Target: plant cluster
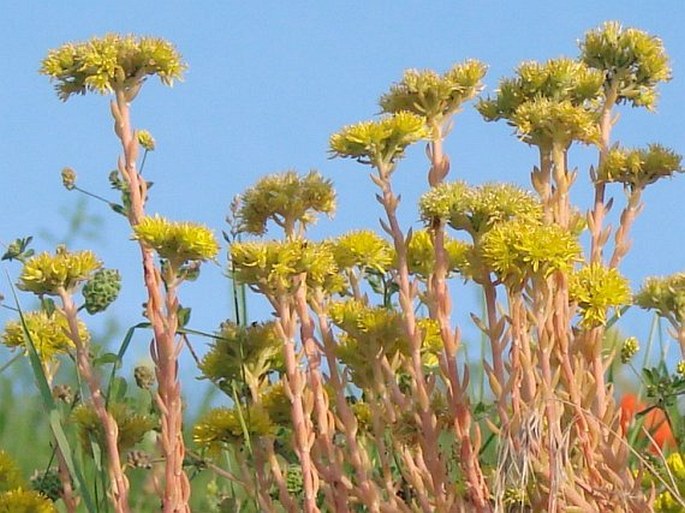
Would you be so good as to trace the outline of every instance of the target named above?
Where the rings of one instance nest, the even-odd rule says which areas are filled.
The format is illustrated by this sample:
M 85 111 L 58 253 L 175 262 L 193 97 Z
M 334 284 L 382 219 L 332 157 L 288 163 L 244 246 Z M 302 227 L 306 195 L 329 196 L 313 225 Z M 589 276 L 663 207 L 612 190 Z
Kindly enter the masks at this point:
M 169 86 L 186 68 L 173 46 L 160 39 L 110 35 L 50 51 L 40 70 L 54 81 L 61 100 L 90 91 L 108 95 L 122 154 L 108 182 L 120 198 L 114 202 L 80 189 L 73 169 L 62 170 L 64 188 L 100 198 L 131 225 L 131 239 L 139 245 L 146 291 L 144 321 L 130 329 L 117 353 L 103 353 L 90 337 L 84 317 L 108 310 L 120 293 L 120 276 L 89 251 L 32 252 L 29 238 L 12 242 L 2 258 L 22 264 L 17 287 L 38 297 L 39 307 L 6 324 L 0 341 L 28 355 L 49 417 L 56 467 L 36 478 L 32 492 L 7 453 L 0 449 L 0 511 L 55 511 L 55 503 L 69 513 L 101 511 L 106 502 L 118 513 L 132 512 L 138 491 L 129 480 L 144 472 L 164 513 L 191 512 L 191 482 L 198 474 L 213 474 L 202 495 L 204 511 L 345 512 L 672 512 L 685 510 L 684 425 L 677 412 L 677 398 L 685 392 L 685 275 L 650 278 L 635 295 L 620 271 L 646 186 L 683 171 L 679 154 L 658 144 L 631 150 L 610 142 L 618 104 L 654 109 L 658 86 L 672 76 L 662 41 L 644 32 L 609 22 L 585 35 L 578 57 L 524 63 L 491 94 L 477 100 L 476 107 L 486 121 L 506 120 L 522 141 L 540 150 L 531 174 L 532 192 L 511 184 L 447 181 L 451 164 L 443 146 L 457 114 L 482 91 L 486 66 L 470 59 L 441 74 L 431 70 L 410 70 L 380 98 L 379 118 L 348 125 L 330 137 L 330 157 L 351 159 L 369 168 L 383 215 L 380 231 L 360 230 L 316 242 L 306 232 L 321 214 L 333 216 L 337 198 L 331 181 L 315 170 L 303 175 L 293 170 L 264 177 L 231 203 L 227 274 L 231 280 L 236 315 L 212 333 L 188 328 L 190 309 L 179 304 L 179 286 L 198 278 L 202 264 L 216 259 L 221 247 L 209 227 L 146 213 L 150 185 L 141 175 L 147 154 L 157 146 L 150 132 L 133 128 L 132 105 L 147 76 L 156 75 Z M 668 322 L 683 359 L 673 371 L 664 363 L 641 371 L 647 398 L 615 397 L 614 364 L 631 366 L 640 344 L 633 336 L 611 344 L 614 322 L 632 304 L 651 311 Z M 223 406 L 204 410 L 184 436 L 183 398 L 177 364 L 185 346 L 200 335 L 211 340 L 207 354 L 197 359 L 198 373 L 226 396 Z M 428 190 L 419 198 L 420 227 L 404 229 L 397 214 L 401 203 L 392 181 L 409 146 L 426 144 Z M 471 316 L 483 337 L 482 392 L 475 395 L 468 346 L 452 319 L 454 281 L 469 282 L 483 294 L 483 314 Z M 596 149 L 598 162 L 587 171 L 595 199 L 586 213 L 570 203 L 570 190 L 580 175 L 569 167 L 569 150 L 576 142 Z M 139 398 L 117 374 L 136 330 L 148 330 L 153 368 L 140 366 L 133 371 Z M 248 322 L 244 304 L 246 291 L 263 296 L 272 311 L 269 320 Z M 622 183 L 626 200 L 616 229 L 606 224 L 611 186 Z M 59 364 L 74 370 L 76 391 L 55 380 Z M 85 476 L 84 469 L 99 476 L 94 487 Z

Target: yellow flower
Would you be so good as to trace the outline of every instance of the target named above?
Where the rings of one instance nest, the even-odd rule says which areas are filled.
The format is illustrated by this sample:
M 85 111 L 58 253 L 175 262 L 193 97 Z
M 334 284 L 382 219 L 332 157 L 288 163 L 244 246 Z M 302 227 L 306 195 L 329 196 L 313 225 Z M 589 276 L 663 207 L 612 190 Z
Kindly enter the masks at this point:
M 156 143 L 151 133 L 147 130 L 137 130 L 136 134 L 138 142 L 145 150 L 149 151 L 153 151 L 156 147 Z
M 364 164 L 369 164 L 375 167 L 384 164 L 392 164 L 404 156 L 405 149 L 410 145 L 420 140 L 428 138 L 430 134 L 425 125 L 425 118 L 406 111 L 401 111 L 374 121 L 369 121 L 343 127 L 341 131 L 331 136 L 329 144 L 332 157 L 353 158 Z
M 102 267 L 101 261 L 90 251 L 68 252 L 63 246 L 59 246 L 54 256 L 45 251 L 26 261 L 19 279 L 18 287 L 22 290 L 29 291 L 39 295 L 45 294 L 52 295 L 57 295 L 60 288 L 70 291 L 82 282 L 88 280 L 95 271 Z
M 35 311 L 24 314 L 24 320 L 27 330 L 42 361 L 50 361 L 60 354 L 67 353 L 73 347 L 73 343 L 66 333 L 68 326 L 66 318 L 58 312 L 49 317 L 44 311 Z M 11 348 L 20 347 L 24 348 L 26 341 L 24 328 L 19 320 L 7 322 L 1 338 L 3 344 Z M 90 336 L 84 323 L 78 320 L 79 334 L 82 341 L 87 342 Z
M 3 450 L 0 450 L 0 493 L 3 492 L 24 486 L 25 482 L 21 475 L 19 467 L 12 457 L 8 453 Z
M 189 222 L 173 222 L 156 215 L 152 217 L 145 217 L 134 229 L 133 239 L 139 240 L 147 246 L 157 251 L 160 257 L 167 259 L 176 266 L 188 261 L 204 261 L 214 258 L 219 250 L 219 246 L 212 231 L 203 225 Z
M 0 494 L 0 512 L 15 513 L 57 513 L 57 510 L 51 501 L 36 491 L 17 488 Z
M 157 75 L 164 85 L 172 85 L 174 80 L 179 79 L 186 67 L 173 45 L 165 40 L 151 37 L 136 37 L 132 35 L 107 34 L 103 37 L 95 38 L 85 42 L 69 43 L 49 52 L 48 56 L 43 60 L 40 72 L 55 81 L 58 96 L 64 101 L 74 94 L 84 94 L 89 91 L 105 94 L 118 90 L 126 91 L 128 102 L 133 99 L 145 78 L 150 75 Z

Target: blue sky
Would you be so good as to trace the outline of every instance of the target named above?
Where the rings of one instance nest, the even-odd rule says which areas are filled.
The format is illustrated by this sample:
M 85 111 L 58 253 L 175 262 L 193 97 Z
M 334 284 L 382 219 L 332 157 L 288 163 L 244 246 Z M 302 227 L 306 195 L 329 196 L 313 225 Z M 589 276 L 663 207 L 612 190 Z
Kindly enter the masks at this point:
M 159 149 L 149 156 L 145 173 L 155 183 L 148 209 L 173 219 L 200 221 L 221 232 L 231 198 L 264 174 L 293 168 L 303 172 L 315 168 L 334 181 L 339 194 L 338 213 L 333 220 L 322 219 L 311 233 L 317 239 L 355 228 L 375 226 L 381 213 L 367 169 L 353 162 L 327 159 L 327 138 L 342 125 L 368 119 L 378 111 L 377 98 L 408 68 L 433 68 L 440 71 L 471 57 L 488 63 L 487 93 L 521 61 L 577 55 L 576 42 L 584 32 L 610 19 L 660 35 L 672 59 L 674 79 L 663 87 L 657 114 L 624 108 L 614 137 L 629 146 L 659 142 L 685 153 L 685 39 L 682 34 L 685 6 L 682 1 L 493 1 L 199 2 L 89 2 L 74 0 L 67 2 L 4 2 L 0 30 L 4 74 L 0 74 L 0 155 L 0 242 L 6 244 L 18 236 L 36 235 L 36 250 L 53 249 L 42 233 L 65 234 L 66 224 L 61 211 L 77 199 L 61 187 L 59 172 L 65 165 L 76 169 L 81 187 L 108 196 L 107 173 L 115 167 L 118 150 L 106 98 L 94 94 L 60 103 L 47 79 L 36 72 L 48 49 L 109 32 L 160 36 L 173 41 L 190 67 L 183 82 L 170 89 L 149 80 L 133 106 L 133 124 L 152 131 Z M 452 178 L 474 183 L 503 179 L 526 186 L 537 152 L 514 139 L 505 123 L 485 123 L 470 105 L 457 118 L 447 148 L 452 160 Z M 645 276 L 683 270 L 683 205 L 685 175 L 653 186 L 645 195 L 646 209 L 634 227 L 634 246 L 622 269 L 636 288 Z M 114 312 L 124 326 L 138 323 L 143 296 L 136 244 L 129 241 L 129 227 L 97 202 L 88 203 L 88 213 L 103 218 L 95 241 L 77 240 L 75 248 L 93 247 L 109 267 L 119 267 L 125 276 L 124 289 Z M 228 286 L 218 266 L 205 269 L 198 283 L 188 284 L 181 293 L 183 303 L 194 307 L 191 327 L 212 331 L 230 312 Z M 426 185 L 426 163 L 417 147 L 397 170 L 395 188 L 403 194 L 402 218 L 406 226 L 417 225 L 416 200 Z M 596 158 L 593 151 L 579 147 L 571 151 L 571 165 L 579 167 L 580 180 L 573 197 L 585 210 L 590 203 L 587 168 Z M 650 318 L 632 313 L 625 318 L 624 331 L 645 338 Z M 465 319 L 474 307 L 473 293 L 461 292 L 463 299 L 456 302 L 457 317 Z M 147 348 L 146 337 L 139 337 L 132 358 L 144 358 Z M 252 302 L 252 315 L 263 318 L 269 313 L 257 302 Z M 16 278 L 18 266 L 3 264 L 3 268 Z M 3 275 L 0 291 L 8 296 L 8 286 Z M 12 315 L 0 310 L 1 324 Z M 622 190 L 612 189 L 620 206 Z

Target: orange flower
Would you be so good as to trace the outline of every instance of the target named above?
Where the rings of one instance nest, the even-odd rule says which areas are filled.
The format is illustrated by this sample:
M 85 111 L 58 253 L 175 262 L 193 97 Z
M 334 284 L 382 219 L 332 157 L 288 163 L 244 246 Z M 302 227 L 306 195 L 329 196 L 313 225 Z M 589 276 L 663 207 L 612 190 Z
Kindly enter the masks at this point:
M 659 450 L 672 449 L 676 447 L 676 442 L 667 418 L 663 410 L 656 406 L 644 415 L 644 419 L 643 428 L 648 431 L 653 440 L 650 444 L 650 450 L 656 454 Z M 620 402 L 620 423 L 623 434 L 627 433 L 637 414 L 649 407 L 638 400 L 637 396 L 631 392 L 623 396 Z

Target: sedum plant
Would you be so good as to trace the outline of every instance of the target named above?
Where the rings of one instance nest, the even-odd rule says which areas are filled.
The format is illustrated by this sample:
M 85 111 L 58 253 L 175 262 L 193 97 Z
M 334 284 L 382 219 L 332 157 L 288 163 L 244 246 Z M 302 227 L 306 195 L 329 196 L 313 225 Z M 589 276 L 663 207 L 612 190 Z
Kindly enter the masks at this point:
M 159 496 L 154 507 L 165 513 L 191 512 L 191 489 L 204 501 L 200 511 L 427 513 L 582 512 L 668 512 L 685 510 L 682 423 L 677 416 L 677 398 L 685 392 L 685 281 L 682 274 L 648 279 L 635 295 L 620 270 L 646 187 L 683 171 L 679 154 L 656 143 L 632 150 L 610 141 L 619 103 L 654 110 L 659 85 L 671 78 L 669 62 L 660 39 L 611 21 L 585 34 L 577 57 L 524 62 L 492 92 L 477 99 L 484 87 L 485 64 L 469 59 L 443 72 L 410 69 L 380 97 L 380 117 L 345 126 L 329 138 L 330 157 L 353 160 L 369 169 L 383 215 L 379 230 L 362 229 L 317 242 L 306 231 L 323 215 L 332 217 L 337 206 L 333 182 L 317 171 L 301 174 L 293 170 L 264 176 L 231 203 L 228 264 L 236 313 L 213 333 L 188 328 L 190 309 L 179 304 L 178 287 L 197 278 L 203 263 L 214 261 L 221 250 L 211 228 L 147 213 L 150 185 L 140 173 L 156 143 L 150 132 L 133 128 L 132 106 L 146 78 L 155 75 L 167 86 L 180 79 L 185 66 L 174 47 L 164 40 L 112 34 L 52 50 L 41 65 L 62 100 L 90 92 L 111 96 L 110 107 L 122 153 L 107 182 L 119 197 L 114 202 L 79 188 L 74 170 L 62 170 L 63 187 L 97 197 L 129 222 L 132 241 L 140 248 L 146 293 L 143 321 L 129 330 L 118 353 L 100 354 L 82 316 L 107 310 L 120 292 L 120 276 L 89 251 L 31 252 L 28 239 L 17 239 L 2 258 L 22 263 L 17 287 L 38 297 L 39 307 L 6 324 L 1 341 L 32 359 L 53 426 L 57 469 L 44 472 L 39 491 L 26 491 L 27 484 L 4 451 L 0 451 L 0 511 L 54 511 L 52 501 L 62 501 L 67 512 L 97 511 L 80 467 L 75 464 L 64 430 L 81 444 L 80 460 L 90 457 L 107 487 L 107 500 L 117 513 L 135 512 L 141 487 L 128 483 L 142 471 Z M 486 122 L 506 121 L 521 141 L 539 150 L 531 169 L 531 191 L 506 183 L 471 184 L 463 177 L 449 181 L 450 163 L 444 144 L 459 113 L 472 101 Z M 632 366 L 641 343 L 634 337 L 618 336 L 613 324 L 632 304 L 653 311 L 669 323 L 683 359 L 672 373 L 666 365 L 641 370 L 649 405 L 632 396 L 616 401 L 613 371 L 617 365 Z M 224 394 L 222 404 L 202 410 L 196 422 L 185 431 L 178 360 L 195 335 L 210 338 L 206 354 L 197 358 L 198 374 Z M 417 226 L 403 227 L 394 179 L 410 146 L 425 143 L 427 190 L 419 197 Z M 465 282 L 483 294 L 483 313 L 470 316 L 482 336 L 484 350 L 474 366 L 453 313 L 455 282 Z M 150 330 L 152 368 L 139 364 L 132 374 L 146 405 L 142 408 L 116 372 L 136 329 Z M 595 194 L 591 205 L 573 205 L 570 192 L 581 174 L 570 166 L 572 146 L 579 143 L 596 153 L 597 161 L 586 173 Z M 264 297 L 270 318 L 248 322 L 244 307 L 245 291 Z M 605 223 L 614 186 L 621 184 L 626 198 L 616 228 Z M 75 361 L 78 394 L 62 383 L 52 386 L 59 365 Z M 482 371 L 481 393 L 474 394 L 475 370 Z M 194 477 L 211 472 L 205 489 Z M 114 365 L 108 381 L 101 372 L 104 364 Z

